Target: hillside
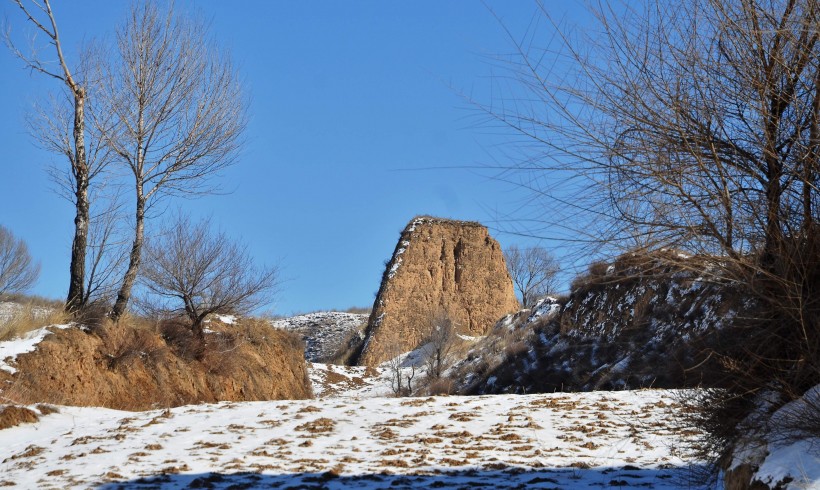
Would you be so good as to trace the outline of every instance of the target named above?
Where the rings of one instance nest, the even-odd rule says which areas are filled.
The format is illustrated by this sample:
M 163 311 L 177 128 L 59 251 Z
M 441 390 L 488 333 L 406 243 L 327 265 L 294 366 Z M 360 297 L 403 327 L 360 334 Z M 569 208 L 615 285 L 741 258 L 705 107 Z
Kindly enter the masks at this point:
M 698 480 L 705 467 L 693 454 L 700 433 L 680 421 L 681 401 L 696 395 L 695 391 L 651 390 L 537 394 L 398 398 L 391 396 L 391 362 L 376 367 L 341 366 L 312 363 L 307 365 L 315 400 L 287 400 L 186 405 L 175 408 L 136 412 L 99 408 L 33 404 L 26 407 L 0 407 L 0 486 L 15 488 L 98 488 L 107 490 L 141 488 L 422 488 L 689 488 L 721 488 Z M 731 468 L 770 484 L 789 479 L 800 485 L 820 482 L 820 459 L 813 451 L 815 439 L 803 439 L 794 444 L 762 438 L 756 447 L 754 467 L 745 467 L 740 459 Z M 82 330 L 66 326 L 0 344 L 4 373 L 14 372 L 31 349 L 54 341 L 62 331 Z M 531 322 L 554 319 L 559 307 L 546 301 L 525 317 Z M 210 336 L 229 325 L 211 324 Z M 409 365 L 413 354 L 405 354 Z
M 196 338 L 188 328 L 171 322 L 155 327 L 128 325 L 87 327 L 74 324 L 56 325 L 31 331 L 17 339 L 0 343 L 0 398 L 18 404 L 48 403 L 139 410 L 207 402 L 309 398 L 311 394 L 302 343 L 293 334 L 274 329 L 262 322 L 247 320 L 234 323 L 231 318 L 228 323 L 215 320 L 209 323 L 203 340 Z
M 359 314 L 329 311 L 305 314 L 273 321 L 272 325 L 276 328 L 296 333 L 300 336 L 305 344 L 305 359 L 312 362 L 325 362 L 344 349 L 346 343 L 356 343 L 361 340 L 364 328 L 368 318 L 368 314 Z
M 733 320 L 754 306 L 743 301 L 728 287 L 705 281 L 699 274 L 659 257 L 648 263 L 633 264 L 625 257 L 577 280 L 568 297 L 543 299 L 533 307 L 505 317 L 449 372 L 456 393 L 471 394 L 636 389 L 650 387 L 675 388 L 713 385 L 717 381 L 709 377 L 708 347 L 727 340 Z

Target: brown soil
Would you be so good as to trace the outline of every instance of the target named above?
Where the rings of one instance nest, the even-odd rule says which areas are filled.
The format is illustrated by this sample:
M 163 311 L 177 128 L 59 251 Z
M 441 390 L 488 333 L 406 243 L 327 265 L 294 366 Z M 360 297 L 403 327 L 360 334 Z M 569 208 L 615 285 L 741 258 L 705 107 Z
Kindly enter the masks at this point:
M 1 396 L 20 404 L 49 403 L 58 405 L 97 406 L 129 410 L 142 410 L 204 402 L 310 398 L 312 394 L 300 340 L 291 334 L 274 329 L 264 322 L 245 321 L 242 325 L 209 325 L 214 332 L 206 334 L 204 343 L 179 335 L 172 329 L 165 329 L 163 336 L 157 329 L 141 328 L 120 325 L 99 327 L 92 330 L 76 328 L 56 330 L 39 344 L 35 351 L 18 356 L 15 365 L 17 372 L 13 375 L 0 370 Z
M 449 317 L 459 333 L 476 336 L 486 334 L 501 316 L 520 309 L 500 246 L 489 234 L 488 229 L 479 223 L 458 221 L 429 217 L 418 217 L 411 221 L 402 233 L 391 260 L 387 265 L 369 321 L 362 351 L 356 360 L 356 364 L 373 366 L 404 352 L 414 349 L 429 335 L 435 317 L 444 314 Z

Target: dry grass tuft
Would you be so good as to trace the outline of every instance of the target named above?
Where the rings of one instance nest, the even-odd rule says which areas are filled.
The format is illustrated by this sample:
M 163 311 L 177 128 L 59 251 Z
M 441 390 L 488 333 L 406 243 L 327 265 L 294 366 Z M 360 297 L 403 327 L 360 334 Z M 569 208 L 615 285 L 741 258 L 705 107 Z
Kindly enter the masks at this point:
M 331 419 L 323 417 L 307 423 L 297 426 L 294 430 L 311 433 L 312 434 L 333 432 L 335 425 L 335 421 Z
M 56 407 L 51 405 L 45 404 L 37 404 L 36 407 L 42 416 L 48 415 L 50 414 L 59 413 L 59 408 Z
M 14 406 L 5 406 L 0 412 L 0 430 L 13 427 L 25 423 L 33 423 L 38 421 L 39 417 L 36 412 L 24 407 Z

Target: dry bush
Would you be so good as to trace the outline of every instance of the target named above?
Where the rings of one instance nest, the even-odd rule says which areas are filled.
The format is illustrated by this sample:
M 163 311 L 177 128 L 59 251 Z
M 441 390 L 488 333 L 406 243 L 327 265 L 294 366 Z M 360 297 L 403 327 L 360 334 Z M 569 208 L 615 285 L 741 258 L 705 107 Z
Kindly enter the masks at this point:
M 608 263 L 604 261 L 595 261 L 589 265 L 588 272 L 589 273 L 577 276 L 572 281 L 570 287 L 571 291 L 585 291 L 607 282 L 607 271 L 609 267 Z
M 519 340 L 508 344 L 504 347 L 504 351 L 505 355 L 509 358 L 513 358 L 528 354 L 529 348 L 529 343 L 523 340 Z
M 19 305 L 19 307 L 10 319 L 0 324 L 0 341 L 10 340 L 21 336 L 27 333 L 50 325 L 65 324 L 69 322 L 70 316 L 61 309 L 56 309 L 46 308 L 29 304 Z
M 113 324 L 112 320 L 107 320 L 92 330 L 103 342 L 103 354 L 106 359 L 107 365 L 110 370 L 126 369 L 136 362 L 148 362 L 155 364 L 162 362 L 166 357 L 168 353 L 166 346 L 157 335 L 154 329 L 144 328 L 125 327 Z
M 170 319 L 161 321 L 158 326 L 158 330 L 162 337 L 174 353 L 174 354 L 183 359 L 190 360 L 201 360 L 205 352 L 206 342 L 204 337 L 191 329 L 189 323 L 183 319 Z
M 33 423 L 39 421 L 39 416 L 33 411 L 25 407 L 9 405 L 4 407 L 0 411 L 0 430 L 13 427 L 25 423 Z
M 56 407 L 51 405 L 45 404 L 37 404 L 36 407 L 43 416 L 60 412 L 59 408 Z
M 820 438 L 820 384 L 798 399 L 788 404 L 779 411 L 777 418 L 771 426 L 773 431 L 772 438 L 777 442 L 789 443 L 810 437 L 815 438 Z
M 361 326 L 347 335 L 334 352 L 326 357 L 318 360 L 319 362 L 338 365 L 350 365 L 355 358 L 356 353 L 360 350 L 363 344 L 364 340 L 361 330 L 366 327 L 366 323 Z
M 93 330 L 103 326 L 108 322 L 108 314 L 110 310 L 110 306 L 105 302 L 91 302 L 84 305 L 75 312 L 73 318 L 76 322 Z
M 199 360 L 207 372 L 222 376 L 229 376 L 239 367 L 237 357 L 234 352 L 242 342 L 247 341 L 248 336 L 235 331 L 227 330 L 215 332 L 207 336 L 207 341 L 204 346 L 201 356 Z
M 454 388 L 454 381 L 446 378 L 440 378 L 435 380 L 434 380 L 427 386 L 427 390 L 428 394 L 433 396 L 442 395 L 448 395 L 453 394 Z
M 588 271 L 591 278 L 596 279 L 600 279 L 606 276 L 609 265 L 606 261 L 596 261 L 589 265 Z

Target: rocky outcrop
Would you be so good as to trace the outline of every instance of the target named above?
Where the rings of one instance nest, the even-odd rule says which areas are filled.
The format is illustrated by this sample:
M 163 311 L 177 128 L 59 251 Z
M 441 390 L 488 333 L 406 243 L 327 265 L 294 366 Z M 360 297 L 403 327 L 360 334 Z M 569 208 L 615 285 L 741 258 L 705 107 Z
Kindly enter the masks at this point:
M 373 366 L 418 346 L 429 333 L 435 317 L 447 314 L 459 333 L 476 336 L 487 333 L 499 318 L 519 308 L 500 245 L 489 234 L 488 229 L 479 223 L 449 220 L 423 216 L 413 219 L 403 231 L 391 259 L 387 264 L 368 324 L 365 340 L 357 364 Z

